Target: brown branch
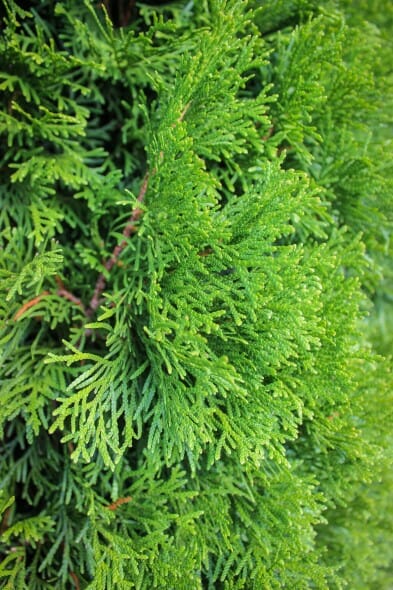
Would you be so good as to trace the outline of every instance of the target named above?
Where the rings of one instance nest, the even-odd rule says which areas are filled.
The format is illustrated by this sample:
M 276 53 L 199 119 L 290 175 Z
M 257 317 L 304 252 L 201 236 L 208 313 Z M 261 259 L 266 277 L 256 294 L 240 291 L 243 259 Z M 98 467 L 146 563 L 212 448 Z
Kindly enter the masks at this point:
M 80 307 L 85 315 L 87 314 L 85 307 L 82 301 L 65 288 L 63 283 L 60 277 L 56 276 L 55 279 L 58 286 L 59 287 L 56 293 L 59 296 L 64 298 L 74 304 Z M 16 321 L 29 309 L 37 305 L 42 298 L 52 294 L 48 291 L 44 291 L 37 296 L 23 304 L 19 310 L 15 314 L 13 319 Z
M 69 291 L 64 288 L 59 288 L 56 292 L 58 296 L 62 297 L 65 299 L 78 306 L 84 311 L 84 306 L 81 300 L 75 296 Z
M 41 294 L 23 304 L 19 310 L 15 313 L 14 318 L 15 321 L 19 319 L 26 311 L 37 304 L 44 297 L 49 295 L 51 294 L 47 291 L 43 291 Z
M 117 262 L 123 250 L 127 244 L 127 238 L 129 238 L 131 234 L 137 231 L 137 223 L 143 212 L 143 211 L 140 207 L 136 206 L 133 211 L 124 229 L 122 234 L 124 238 L 114 249 L 109 259 L 104 264 L 104 268 L 109 272 Z M 89 307 L 87 311 L 87 315 L 91 316 L 95 310 L 99 307 L 101 297 L 106 285 L 106 279 L 104 274 L 102 271 L 97 279 L 93 295 L 90 302 Z M 148 171 L 144 177 L 137 199 L 138 203 L 142 203 L 145 197 L 148 188 L 149 176 L 150 176 Z
M 132 497 L 130 496 L 126 497 L 120 498 L 119 499 L 107 506 L 105 507 L 109 510 L 114 511 L 120 506 L 131 501 L 132 501 Z
M 84 305 L 82 301 L 65 288 L 63 282 L 60 277 L 56 276 L 55 279 L 58 286 L 57 295 L 64 298 L 72 303 L 73 303 L 81 308 L 84 314 L 87 315 L 87 313 Z
M 80 585 L 79 580 L 75 572 L 71 571 L 70 572 L 70 576 L 75 586 L 76 590 L 80 590 Z

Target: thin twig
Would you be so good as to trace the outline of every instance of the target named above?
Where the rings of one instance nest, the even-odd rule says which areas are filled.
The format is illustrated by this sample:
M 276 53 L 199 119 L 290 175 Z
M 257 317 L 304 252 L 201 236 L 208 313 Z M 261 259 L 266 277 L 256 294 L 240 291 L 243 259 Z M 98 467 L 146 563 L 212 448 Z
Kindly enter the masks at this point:
M 87 313 L 84 305 L 82 301 L 65 288 L 63 283 L 60 277 L 56 276 L 55 278 L 56 282 L 58 285 L 57 295 L 64 298 L 69 301 L 80 307 L 85 315 L 87 315 Z
M 14 318 L 15 321 L 19 319 L 26 311 L 37 304 L 44 297 L 51 294 L 47 291 L 43 291 L 42 293 L 30 300 L 23 304 L 19 310 L 15 313 Z
M 80 585 L 79 580 L 75 572 L 71 571 L 70 572 L 70 576 L 75 586 L 76 590 L 80 590 Z
M 136 206 L 133 211 L 124 229 L 122 234 L 124 238 L 114 249 L 111 256 L 104 264 L 104 268 L 109 272 L 117 262 L 121 253 L 127 244 L 127 238 L 129 238 L 131 234 L 137 231 L 136 223 L 142 215 L 143 211 L 140 207 Z M 89 307 L 87 311 L 87 315 L 92 315 L 95 310 L 99 307 L 101 297 L 106 285 L 106 279 L 104 274 L 102 271 L 97 279 L 93 295 L 90 302 Z M 147 172 L 144 177 L 137 199 L 138 203 L 142 203 L 147 192 L 149 179 L 149 172 Z
M 106 507 L 109 510 L 114 511 L 120 506 L 133 500 L 131 496 L 127 496 L 127 497 L 120 498 Z
M 59 287 L 56 294 L 61 297 L 80 307 L 84 314 L 87 315 L 85 307 L 82 301 L 65 288 L 63 283 L 59 276 L 55 278 L 55 279 Z M 43 297 L 45 297 L 52 294 L 48 291 L 44 291 L 37 296 L 23 304 L 19 310 L 15 313 L 14 317 L 14 321 L 16 321 L 29 309 L 33 307 L 39 303 Z

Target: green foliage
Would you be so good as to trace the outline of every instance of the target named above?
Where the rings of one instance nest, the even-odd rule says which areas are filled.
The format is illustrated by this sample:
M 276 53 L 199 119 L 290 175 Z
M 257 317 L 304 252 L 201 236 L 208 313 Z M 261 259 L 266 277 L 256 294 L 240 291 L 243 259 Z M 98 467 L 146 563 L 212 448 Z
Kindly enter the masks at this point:
M 79 589 L 295 589 L 388 588 L 392 565 L 393 527 L 389 502 L 392 494 L 391 377 L 389 366 L 390 339 L 380 327 L 391 322 L 391 162 L 388 131 L 391 90 L 389 23 L 380 22 L 381 0 L 356 7 L 352 2 L 205 0 L 151 5 L 117 2 L 32 1 L 27 10 L 12 0 L 3 0 L 2 36 L 0 40 L 0 407 L 1 462 L 0 587 L 32 590 Z

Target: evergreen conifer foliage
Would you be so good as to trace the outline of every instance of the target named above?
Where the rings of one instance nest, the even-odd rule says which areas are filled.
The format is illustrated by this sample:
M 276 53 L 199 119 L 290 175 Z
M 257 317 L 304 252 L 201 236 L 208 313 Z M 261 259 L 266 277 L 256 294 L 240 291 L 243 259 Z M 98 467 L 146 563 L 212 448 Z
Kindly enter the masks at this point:
M 345 19 L 347 7 L 306 1 L 261 3 L 230 0 L 168 3 L 158 6 L 127 4 L 37 0 L 29 5 L 3 0 L 1 52 L 0 307 L 0 405 L 1 464 L 0 587 L 12 589 L 171 589 L 388 588 L 392 554 L 390 406 L 392 402 L 388 359 L 377 355 L 367 341 L 365 320 L 389 250 L 389 159 L 380 136 L 371 136 L 372 127 L 383 120 L 386 88 L 373 69 L 382 40 L 375 27 Z M 364 37 L 370 40 L 370 56 L 364 52 Z

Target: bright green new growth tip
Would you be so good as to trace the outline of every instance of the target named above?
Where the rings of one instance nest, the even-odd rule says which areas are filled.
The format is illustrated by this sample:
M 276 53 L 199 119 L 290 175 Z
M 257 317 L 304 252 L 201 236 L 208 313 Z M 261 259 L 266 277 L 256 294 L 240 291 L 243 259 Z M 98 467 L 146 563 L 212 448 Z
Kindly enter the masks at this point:
M 389 141 L 393 52 L 389 41 L 393 10 L 388 2 L 289 0 L 208 0 L 142 4 L 134 1 L 64 2 L 2 0 L 0 95 L 0 430 L 2 454 L 0 468 L 0 588 L 27 590 L 164 590 L 389 589 L 392 577 L 393 517 L 390 505 L 393 491 L 391 426 L 392 382 L 387 355 L 391 341 L 381 327 L 392 323 L 393 274 L 390 259 L 392 164 Z

